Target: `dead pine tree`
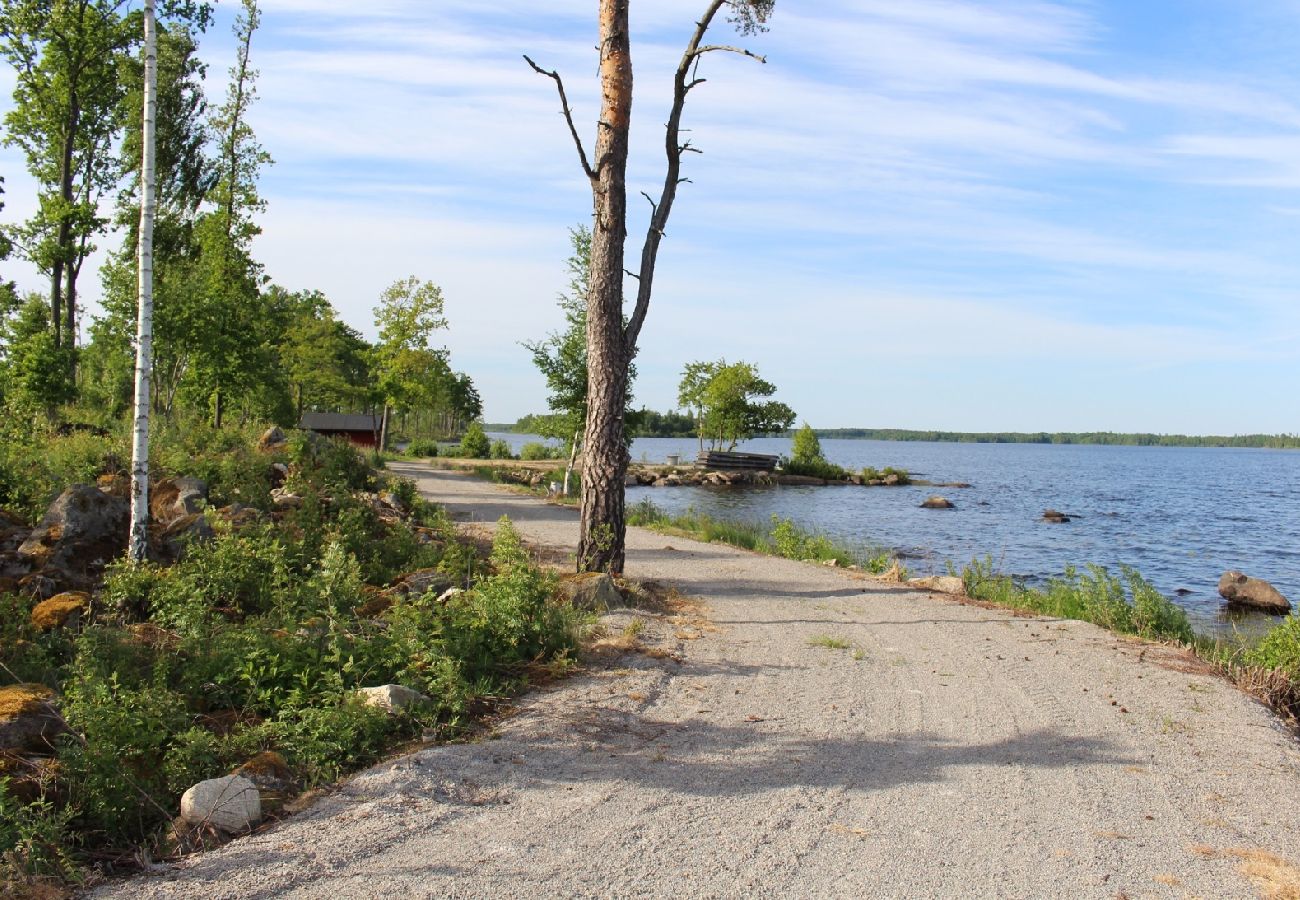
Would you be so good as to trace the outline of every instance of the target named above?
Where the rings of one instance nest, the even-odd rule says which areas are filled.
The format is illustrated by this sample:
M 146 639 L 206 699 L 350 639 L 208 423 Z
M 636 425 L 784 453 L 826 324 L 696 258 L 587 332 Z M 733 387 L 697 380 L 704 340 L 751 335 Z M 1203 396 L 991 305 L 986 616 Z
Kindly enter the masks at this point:
M 665 132 L 666 171 L 658 200 L 643 192 L 652 209 L 637 272 L 625 269 L 627 199 L 626 180 L 633 87 L 628 0 L 598 0 L 601 101 L 593 158 L 588 156 L 574 121 L 561 76 L 524 57 L 533 70 L 554 80 L 564 116 L 593 193 L 590 283 L 587 301 L 588 404 L 583 440 L 584 452 L 577 570 L 622 573 L 625 554 L 625 480 L 629 458 L 624 431 L 625 398 L 629 366 L 637 352 L 637 340 L 648 310 L 658 253 L 682 178 L 681 165 L 684 154 L 697 151 L 681 135 L 682 114 L 688 94 L 706 80 L 698 75 L 700 60 L 712 53 L 736 53 L 764 63 L 765 59 L 741 47 L 705 43 L 706 33 L 724 8 L 730 13 L 725 18 L 743 35 L 763 30 L 776 0 L 711 0 L 696 24 L 673 77 L 673 100 Z M 636 280 L 636 297 L 630 316 L 624 317 L 624 272 Z

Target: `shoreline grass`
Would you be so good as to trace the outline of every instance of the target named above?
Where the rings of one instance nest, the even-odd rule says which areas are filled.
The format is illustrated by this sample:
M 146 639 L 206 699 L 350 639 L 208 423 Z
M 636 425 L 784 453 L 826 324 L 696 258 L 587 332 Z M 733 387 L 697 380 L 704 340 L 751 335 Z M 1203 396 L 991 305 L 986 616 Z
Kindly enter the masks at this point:
M 846 568 L 856 568 L 878 575 L 894 569 L 899 563 L 888 549 L 869 547 L 855 548 L 837 541 L 823 533 L 809 531 L 798 526 L 791 520 L 772 515 L 771 525 L 718 519 L 691 508 L 683 513 L 671 514 L 658 507 L 647 497 L 627 509 L 627 524 L 647 528 L 665 533 L 674 533 L 712 543 L 721 543 L 755 552 L 796 560 Z

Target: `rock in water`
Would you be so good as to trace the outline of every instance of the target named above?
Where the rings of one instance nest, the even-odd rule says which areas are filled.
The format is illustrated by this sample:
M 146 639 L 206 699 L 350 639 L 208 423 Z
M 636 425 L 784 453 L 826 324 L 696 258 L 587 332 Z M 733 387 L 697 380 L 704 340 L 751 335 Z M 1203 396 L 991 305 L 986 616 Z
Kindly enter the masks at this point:
M 181 818 L 187 823 L 193 825 L 207 824 L 229 834 L 234 834 L 249 831 L 262 817 L 260 796 L 254 783 L 243 776 L 233 775 L 199 782 L 187 790 L 181 798 Z
M 1250 577 L 1238 571 L 1229 571 L 1222 574 L 1218 587 L 1219 594 L 1231 605 L 1253 608 L 1277 614 L 1287 614 L 1291 609 L 1291 602 L 1267 581 Z
M 954 509 L 955 507 L 953 503 L 945 498 L 937 495 L 928 498 L 921 504 L 921 508 L 930 509 Z

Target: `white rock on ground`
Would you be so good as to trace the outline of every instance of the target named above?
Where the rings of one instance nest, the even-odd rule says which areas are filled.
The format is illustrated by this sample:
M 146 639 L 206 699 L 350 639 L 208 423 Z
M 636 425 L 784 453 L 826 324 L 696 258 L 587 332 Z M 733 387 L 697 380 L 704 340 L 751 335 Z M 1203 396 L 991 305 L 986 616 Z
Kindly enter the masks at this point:
M 394 713 L 398 712 L 414 704 L 431 702 L 429 698 L 421 693 L 405 686 L 394 684 L 387 684 L 381 686 L 360 688 L 357 692 L 366 704 L 379 707 Z
M 255 785 L 247 778 L 232 775 L 198 782 L 185 792 L 181 800 L 181 817 L 185 822 L 195 825 L 206 823 L 224 832 L 235 834 L 247 831 L 259 822 L 262 816 L 260 796 Z

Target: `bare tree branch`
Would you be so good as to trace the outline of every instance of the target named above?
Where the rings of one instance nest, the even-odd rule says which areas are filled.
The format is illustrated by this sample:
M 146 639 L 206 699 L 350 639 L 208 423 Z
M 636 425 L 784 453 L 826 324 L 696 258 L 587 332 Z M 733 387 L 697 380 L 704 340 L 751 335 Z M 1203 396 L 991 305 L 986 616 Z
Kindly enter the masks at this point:
M 744 48 L 726 45 L 711 45 L 698 48 L 693 54 L 696 58 L 710 52 L 729 52 L 734 53 L 757 60 L 761 63 L 766 63 L 766 57 L 762 55 L 756 54 L 749 50 Z
M 575 126 L 565 90 L 561 77 L 556 71 L 543 69 L 524 53 L 523 58 L 535 72 L 550 78 L 555 81 L 562 106 L 562 111 L 579 155 L 582 168 L 589 180 L 594 181 L 598 178 L 590 164 L 578 132 Z
M 667 165 L 659 203 L 652 202 L 652 214 L 643 245 L 636 301 L 624 332 L 625 347 L 630 358 L 635 355 L 637 341 L 647 313 L 652 290 L 657 254 L 676 195 L 678 186 L 690 180 L 681 175 L 681 160 L 684 153 L 700 151 L 681 139 L 681 120 L 686 98 L 690 90 L 705 81 L 696 75 L 700 58 L 705 54 L 716 51 L 733 52 L 765 63 L 765 58 L 742 48 L 719 45 L 703 45 L 702 41 L 713 20 L 722 7 L 731 5 L 728 0 L 711 0 L 707 9 L 698 22 L 674 75 L 673 103 L 665 128 L 665 150 Z

